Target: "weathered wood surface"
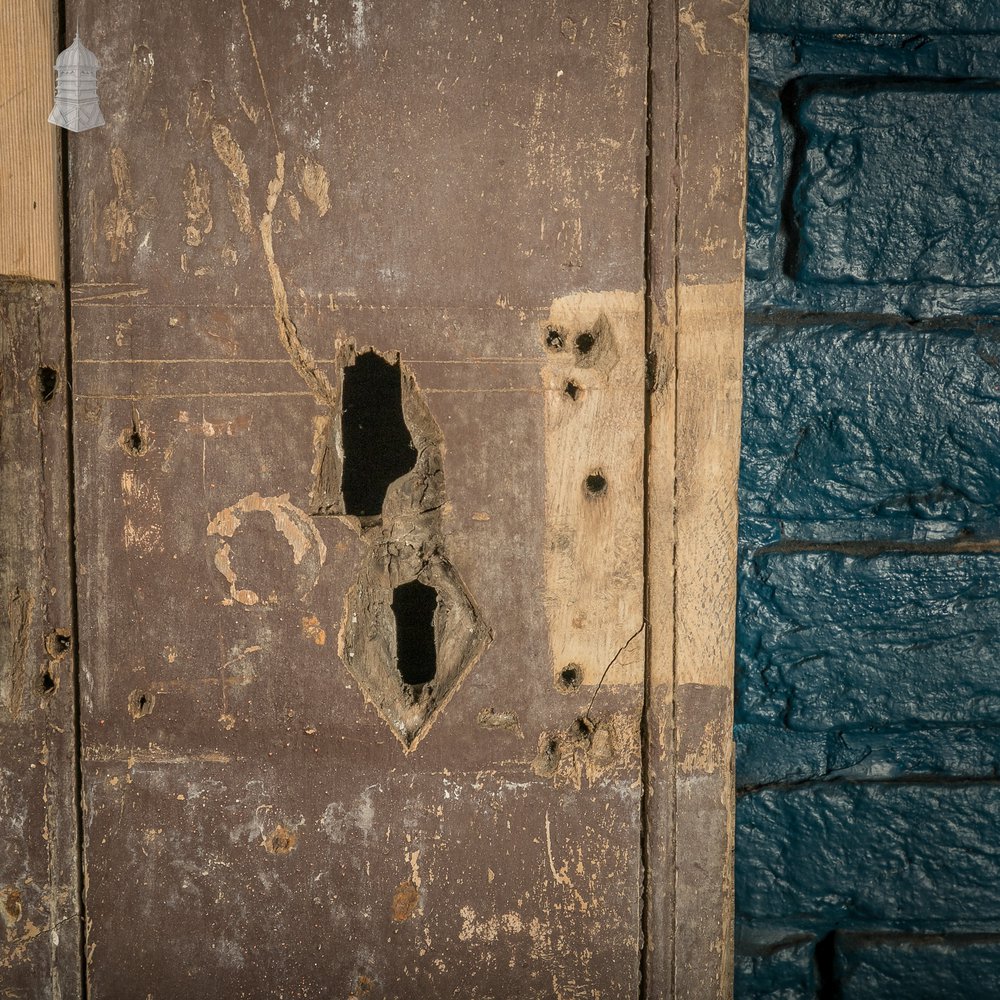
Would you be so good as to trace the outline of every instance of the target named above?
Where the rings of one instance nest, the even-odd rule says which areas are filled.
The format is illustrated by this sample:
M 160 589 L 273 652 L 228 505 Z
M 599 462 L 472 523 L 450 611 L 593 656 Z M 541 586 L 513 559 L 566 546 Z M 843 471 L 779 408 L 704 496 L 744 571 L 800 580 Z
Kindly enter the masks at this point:
M 102 64 L 101 99 L 108 126 L 78 137 L 70 187 L 78 483 L 82 714 L 90 996 L 627 997 L 639 994 L 641 926 L 639 722 L 643 699 L 641 452 L 644 432 L 642 326 L 647 8 L 631 0 L 550 5 L 335 2 L 137 3 L 126 6 L 72 3 Z M 401 363 L 404 403 L 417 465 L 385 494 L 389 512 L 377 523 L 340 514 L 337 425 L 346 358 L 368 346 Z M 387 592 L 415 573 L 473 607 L 474 625 L 492 636 L 477 659 L 459 651 L 451 690 L 402 718 L 399 684 L 363 681 L 395 648 L 372 623 L 391 621 Z M 597 610 L 591 581 L 610 561 L 612 602 Z M 566 433 L 568 452 L 547 447 L 547 428 Z M 565 498 L 554 487 L 553 462 L 566 471 Z
M 53 105 L 55 45 L 54 5 L 46 0 L 8 0 L 0 8 L 0 99 L 0 135 L 4 142 L 0 178 L 0 274 L 54 283 L 62 277 L 61 216 L 61 187 L 58 166 L 58 130 L 46 122 Z
M 0 812 L 0 834 L 4 846 L 0 858 L 0 995 L 21 998 L 75 997 L 80 990 L 80 947 L 72 609 L 64 301 L 62 291 L 51 286 L 0 278 L 0 542 Z
M 650 349 L 658 361 L 650 406 L 647 540 L 649 643 L 647 740 L 648 916 L 649 942 L 646 958 L 647 995 L 713 999 L 732 995 L 732 870 L 734 787 L 731 729 L 735 615 L 737 482 L 742 362 L 747 11 L 745 0 L 696 0 L 671 11 L 669 4 L 652 7 L 649 324 Z

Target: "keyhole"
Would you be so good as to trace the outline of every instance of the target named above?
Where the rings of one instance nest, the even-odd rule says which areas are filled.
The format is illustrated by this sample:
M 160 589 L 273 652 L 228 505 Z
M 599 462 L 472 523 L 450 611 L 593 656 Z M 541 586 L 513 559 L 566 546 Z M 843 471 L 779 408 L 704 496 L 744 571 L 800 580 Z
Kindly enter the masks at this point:
M 437 606 L 437 591 L 433 588 L 415 580 L 394 588 L 392 606 L 396 621 L 397 667 L 404 683 L 412 686 L 426 684 L 434 679 L 436 672 L 436 644 L 434 626 L 434 616 Z

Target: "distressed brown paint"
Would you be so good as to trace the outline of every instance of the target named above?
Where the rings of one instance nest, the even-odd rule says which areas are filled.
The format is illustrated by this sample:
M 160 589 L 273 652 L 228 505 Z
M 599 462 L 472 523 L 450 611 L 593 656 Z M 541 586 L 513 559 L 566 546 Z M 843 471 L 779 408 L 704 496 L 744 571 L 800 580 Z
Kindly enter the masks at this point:
M 69 623 L 66 449 L 46 437 L 45 492 L 24 484 L 26 503 L 49 504 L 42 539 L 56 589 L 38 589 L 36 568 L 8 588 L 8 656 L 1 684 L 13 747 L 49 749 L 45 774 L 25 786 L 46 803 L 48 869 L 0 887 L 0 908 L 17 985 L 39 996 L 44 976 L 75 996 L 81 948 L 91 996 L 723 996 L 728 989 L 730 555 L 737 428 L 744 11 L 722 0 L 686 6 L 586 2 L 567 7 L 355 1 L 107 6 L 84 0 L 66 5 L 102 61 L 101 94 L 108 126 L 73 139 L 69 194 L 79 636 Z M 365 350 L 398 360 L 415 466 L 389 486 L 381 512 L 354 518 L 344 509 L 340 397 L 344 367 Z M 395 676 L 397 588 L 415 582 L 432 589 L 435 671 L 412 686 Z M 87 940 L 76 934 L 73 677 L 63 636 L 77 638 Z M 28 335 L 33 308 L 62 342 L 61 292 L 4 290 L 22 353 L 50 341 Z M 5 395 L 30 445 L 57 413 L 42 380 L 36 401 Z M 33 704 L 26 681 L 36 661 L 57 680 Z M 28 841 L 23 872 L 42 863 L 41 847 Z M 29 917 L 42 899 L 51 921 Z
M 61 290 L 46 285 L 0 278 L 0 494 L 3 498 L 0 527 L 0 778 L 4 848 L 0 862 L 0 982 L 16 996 L 77 996 L 80 980 L 80 944 L 74 707 L 75 689 L 69 521 L 69 486 L 64 306 Z
M 642 300 L 646 7 L 633 2 L 552 7 L 397 3 L 148 5 L 126 8 L 71 4 L 106 66 L 128 65 L 134 46 L 148 53 L 132 75 L 104 73 L 101 99 L 109 125 L 78 145 L 70 184 L 78 458 L 90 978 L 94 996 L 229 995 L 351 996 L 428 996 L 636 996 L 639 982 L 641 636 L 597 681 L 641 622 L 641 458 L 643 423 L 641 338 L 625 339 L 614 379 L 634 372 L 634 390 L 620 397 L 610 439 L 627 442 L 623 467 L 593 439 L 594 460 L 607 474 L 607 502 L 588 503 L 589 530 L 615 543 L 620 497 L 634 495 L 633 578 L 620 585 L 635 597 L 602 628 L 592 603 L 559 613 L 567 628 L 595 635 L 578 688 L 560 687 L 549 623 L 553 606 L 571 607 L 587 567 L 553 578 L 548 568 L 547 350 L 543 340 L 554 302 L 581 290 Z M 402 363 L 407 423 L 422 460 L 389 489 L 380 519 L 343 517 L 338 429 L 341 374 L 352 353 L 370 349 Z M 455 645 L 456 683 L 416 741 L 393 663 L 391 588 L 416 577 L 439 592 L 439 673 Z M 559 758 L 548 771 L 537 766 L 540 744 L 558 743 Z M 129 713 L 133 690 L 156 696 L 146 714 Z M 140 420 L 145 451 L 118 447 Z M 466 624 L 456 610 L 460 583 L 473 609 Z M 580 462 L 596 429 L 581 419 Z M 376 671 L 400 696 L 370 682 Z

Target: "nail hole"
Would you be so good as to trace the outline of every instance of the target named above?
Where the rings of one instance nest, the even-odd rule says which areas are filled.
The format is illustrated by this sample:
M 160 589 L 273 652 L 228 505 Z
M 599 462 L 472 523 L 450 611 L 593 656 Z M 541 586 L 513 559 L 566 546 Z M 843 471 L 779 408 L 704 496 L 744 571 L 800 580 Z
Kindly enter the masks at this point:
M 569 398 L 575 401 L 581 391 L 580 385 L 572 381 L 568 381 L 566 385 L 564 391 Z
M 592 473 L 585 479 L 585 485 L 587 492 L 593 496 L 598 496 L 604 494 L 607 489 L 607 482 L 603 475 L 599 473 Z
M 119 443 L 125 453 L 133 457 L 141 457 L 149 451 L 149 443 L 146 425 L 140 420 L 137 413 L 133 412 L 132 425 L 124 429 L 119 437 Z
M 433 680 L 436 673 L 436 644 L 434 626 L 434 616 L 437 606 L 437 590 L 415 580 L 394 588 L 392 606 L 396 623 L 397 667 L 404 683 L 413 686 L 423 685 Z
M 146 692 L 138 690 L 134 690 L 129 696 L 129 712 L 133 719 L 137 719 L 149 715 L 153 710 L 155 702 L 155 695 L 150 692 Z
M 58 629 L 47 634 L 44 641 L 46 652 L 53 659 L 62 659 L 71 648 L 72 642 L 70 634 L 68 631 Z
M 38 368 L 37 377 L 37 384 L 39 397 L 43 403 L 50 403 L 54 396 L 58 385 L 58 373 L 54 368 L 43 366 Z
M 263 838 L 263 847 L 268 853 L 276 855 L 286 855 L 292 852 L 297 845 L 298 834 L 279 822 L 272 831 Z
M 576 350 L 582 355 L 586 355 L 592 350 L 596 343 L 596 338 L 592 333 L 586 332 L 581 334 L 577 337 L 575 342 Z
M 564 337 L 558 329 L 549 326 L 546 334 L 545 343 L 550 350 L 557 351 L 563 350 L 565 343 Z
M 570 729 L 570 735 L 580 739 L 585 739 L 589 740 L 594 730 L 594 725 L 588 717 L 584 716 L 575 720 Z
M 577 664 L 568 664 L 561 672 L 559 678 L 559 685 L 561 689 L 568 692 L 577 690 L 580 686 L 581 682 L 580 669 Z
M 55 690 L 57 685 L 51 669 L 46 668 L 41 675 L 41 686 L 43 696 L 51 695 Z
M 361 517 L 381 516 L 387 490 L 392 483 L 415 467 L 417 453 L 403 415 L 400 363 L 391 363 L 373 350 L 358 355 L 354 364 L 344 368 L 343 396 L 341 422 L 344 459 L 343 463 L 342 490 L 345 513 Z

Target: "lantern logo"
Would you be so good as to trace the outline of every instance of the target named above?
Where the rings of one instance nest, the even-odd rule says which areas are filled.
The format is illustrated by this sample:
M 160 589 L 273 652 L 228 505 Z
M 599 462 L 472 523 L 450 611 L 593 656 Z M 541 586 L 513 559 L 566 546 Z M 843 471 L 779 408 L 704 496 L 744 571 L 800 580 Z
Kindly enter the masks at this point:
M 98 102 L 97 87 L 97 72 L 100 65 L 96 55 L 83 45 L 77 34 L 73 44 L 58 55 L 55 65 L 57 76 L 55 104 L 47 121 L 71 131 L 80 132 L 104 125 L 105 121 Z

